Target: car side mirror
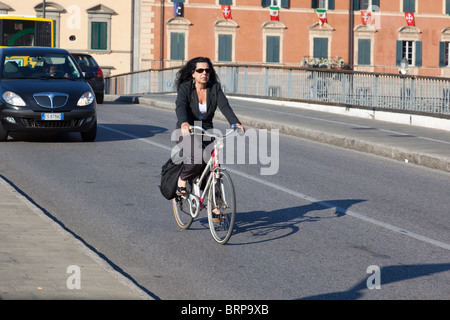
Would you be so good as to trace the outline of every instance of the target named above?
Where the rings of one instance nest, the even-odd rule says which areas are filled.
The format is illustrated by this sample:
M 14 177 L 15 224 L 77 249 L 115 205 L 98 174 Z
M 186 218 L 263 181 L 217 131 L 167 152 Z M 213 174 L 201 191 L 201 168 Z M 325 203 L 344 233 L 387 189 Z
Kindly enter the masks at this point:
M 87 79 L 91 79 L 95 78 L 95 73 L 91 72 L 86 72 L 85 77 Z

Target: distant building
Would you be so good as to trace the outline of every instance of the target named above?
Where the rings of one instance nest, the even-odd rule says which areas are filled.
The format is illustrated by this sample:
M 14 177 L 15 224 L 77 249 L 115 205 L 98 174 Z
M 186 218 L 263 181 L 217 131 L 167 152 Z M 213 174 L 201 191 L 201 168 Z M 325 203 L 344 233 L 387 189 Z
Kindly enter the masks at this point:
M 56 45 L 71 50 L 91 53 L 106 71 L 115 74 L 147 69 L 176 66 L 195 56 L 208 56 L 215 62 L 277 65 L 284 66 L 300 66 L 302 62 L 316 65 L 320 59 L 323 64 L 334 62 L 345 64 L 345 68 L 361 71 L 399 73 L 401 60 L 407 61 L 409 74 L 432 76 L 449 76 L 450 18 L 450 0 L 216 0 L 101 0 L 97 3 L 91 0 L 56 0 L 46 1 L 46 18 L 50 17 L 56 21 Z M 19 5 L 17 0 L 0 0 L 0 13 L 13 15 L 20 14 L 43 16 L 43 2 L 35 0 L 21 0 Z
M 338 57 L 355 70 L 381 72 L 398 73 L 401 61 L 405 56 L 408 62 L 410 74 L 437 76 L 449 76 L 450 12 L 450 1 L 446 0 L 338 0 L 177 0 L 184 5 L 181 16 L 177 16 L 173 7 L 174 1 L 157 1 L 140 1 L 141 23 L 141 43 L 148 45 L 141 47 L 139 64 L 144 68 L 159 67 L 162 59 L 164 66 L 171 66 L 195 56 L 208 56 L 217 62 L 246 63 L 262 63 L 282 65 L 300 65 L 301 60 L 306 57 L 324 57 L 330 60 Z M 222 11 L 222 5 L 229 5 L 231 19 L 227 19 Z M 272 16 L 273 8 L 280 8 Z
M 132 65 L 132 18 L 133 14 L 132 5 L 133 1 L 129 0 L 116 1 L 110 0 L 97 2 L 90 0 L 58 0 L 54 1 L 45 1 L 45 17 L 53 19 L 55 27 L 54 33 L 55 37 L 55 46 L 75 52 L 86 52 L 92 54 L 100 65 L 105 75 L 130 72 Z M 0 14 L 17 15 L 25 15 L 41 17 L 44 15 L 43 5 L 44 1 L 34 0 L 0 0 Z

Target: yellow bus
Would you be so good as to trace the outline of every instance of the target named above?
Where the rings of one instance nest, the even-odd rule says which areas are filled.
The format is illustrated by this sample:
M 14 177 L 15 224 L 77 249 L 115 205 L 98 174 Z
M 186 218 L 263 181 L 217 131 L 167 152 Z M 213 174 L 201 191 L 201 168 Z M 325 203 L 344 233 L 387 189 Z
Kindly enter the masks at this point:
M 53 20 L 28 16 L 20 16 L 0 15 L 0 47 L 21 46 L 33 46 L 54 47 L 54 41 Z

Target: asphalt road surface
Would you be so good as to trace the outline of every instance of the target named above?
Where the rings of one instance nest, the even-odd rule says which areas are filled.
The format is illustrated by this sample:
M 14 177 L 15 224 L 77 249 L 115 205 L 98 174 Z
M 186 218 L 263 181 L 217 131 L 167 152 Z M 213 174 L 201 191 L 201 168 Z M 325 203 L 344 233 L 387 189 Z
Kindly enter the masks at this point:
M 257 151 L 259 158 L 256 164 L 249 164 L 253 152 L 246 150 L 244 164 L 225 164 L 231 173 L 237 193 L 238 212 L 235 231 L 227 246 L 216 245 L 209 232 L 205 211 L 189 230 L 179 230 L 173 216 L 171 203 L 161 196 L 158 189 L 160 168 L 168 158 L 173 144 L 171 137 L 176 121 L 174 112 L 137 105 L 106 103 L 99 106 L 99 126 L 97 142 L 82 143 L 79 134 L 37 135 L 16 134 L 13 139 L 1 144 L 0 173 L 14 184 L 43 210 L 56 219 L 151 294 L 162 299 L 450 299 L 450 205 L 449 188 L 450 174 L 383 158 L 283 135 L 270 139 L 268 152 Z M 261 170 L 271 165 L 277 174 L 261 175 Z M 226 123 L 216 122 L 216 127 L 223 130 Z

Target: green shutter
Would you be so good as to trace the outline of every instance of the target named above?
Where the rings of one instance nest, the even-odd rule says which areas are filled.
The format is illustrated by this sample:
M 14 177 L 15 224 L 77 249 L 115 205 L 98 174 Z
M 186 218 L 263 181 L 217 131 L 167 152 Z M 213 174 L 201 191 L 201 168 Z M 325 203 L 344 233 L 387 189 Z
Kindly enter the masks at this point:
M 403 58 L 403 49 L 402 42 L 401 40 L 397 40 L 396 43 L 396 65 L 399 66 L 401 65 L 401 62 Z
M 280 37 L 278 36 L 267 36 L 266 41 L 266 62 L 272 62 L 276 63 L 280 62 L 280 57 L 279 53 L 280 49 Z
M 185 38 L 185 34 L 183 33 L 171 33 L 171 52 L 170 59 L 173 60 L 184 60 Z
M 416 41 L 415 43 L 416 47 L 415 58 L 415 66 L 417 67 L 421 67 L 422 65 L 422 41 Z
M 261 6 L 264 7 L 269 7 L 270 5 L 270 0 L 261 0 Z
M 281 0 L 281 7 L 284 8 L 289 8 L 290 6 L 289 0 Z
M 106 50 L 107 48 L 107 23 L 105 22 L 92 22 L 91 25 L 91 49 L 96 50 Z
M 335 8 L 335 1 L 333 0 L 328 0 L 328 9 L 330 10 L 334 10 Z
M 219 5 L 232 5 L 233 0 L 219 0 Z
M 445 58 L 446 52 L 446 42 L 440 42 L 439 45 L 439 67 L 444 67 L 448 66 L 446 64 Z
M 403 12 L 415 12 L 415 0 L 404 0 L 403 3 Z
M 360 0 L 353 0 L 353 10 L 356 11 L 360 10 Z
M 380 6 L 380 1 L 378 0 L 372 0 L 372 10 L 374 6 L 375 8 L 375 6 L 379 8 Z
M 328 38 L 314 38 L 313 45 L 314 46 L 313 51 L 313 56 L 316 58 L 328 58 Z
M 371 63 L 370 59 L 371 47 L 371 40 L 369 39 L 359 39 L 358 42 L 358 65 L 370 65 Z
M 221 61 L 231 62 L 232 60 L 232 35 L 219 35 L 218 38 L 218 60 Z

